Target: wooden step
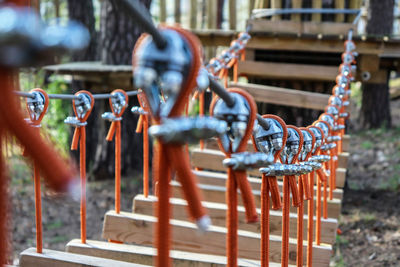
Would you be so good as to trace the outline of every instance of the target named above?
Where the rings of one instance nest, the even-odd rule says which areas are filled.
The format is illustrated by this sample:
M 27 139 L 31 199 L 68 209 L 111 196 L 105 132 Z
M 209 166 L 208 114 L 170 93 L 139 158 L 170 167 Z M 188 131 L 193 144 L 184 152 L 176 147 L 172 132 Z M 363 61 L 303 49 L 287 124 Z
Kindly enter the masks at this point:
M 254 84 L 248 83 L 230 83 L 228 87 L 235 87 L 240 88 L 246 91 L 252 95 L 255 101 L 260 102 L 273 104 L 287 106 L 319 110 L 324 110 L 328 103 L 329 97 L 331 95 L 325 94 L 317 93 L 284 88 L 265 85 Z
M 98 257 L 128 262 L 132 262 L 149 265 L 152 265 L 157 253 L 156 249 L 152 247 L 132 244 L 121 244 L 99 241 L 88 240 L 86 244 L 82 244 L 79 239 L 70 241 L 65 248 L 69 252 Z M 172 266 L 181 267 L 191 266 L 192 267 L 211 267 L 209 266 L 221 267 L 226 266 L 226 257 L 208 254 L 204 254 L 180 251 L 176 250 L 171 250 L 170 255 L 172 262 Z M 261 262 L 254 260 L 248 260 L 238 259 L 238 266 L 247 267 L 259 266 Z M 281 264 L 274 263 L 270 263 L 270 266 L 277 267 Z
M 342 141 L 342 148 L 343 152 L 349 152 L 350 144 L 350 138 L 351 136 L 347 134 L 345 134 L 344 136 L 343 134 Z
M 211 150 L 215 150 L 218 152 L 220 152 L 220 150 L 218 146 L 218 143 L 216 138 L 209 138 L 211 139 L 204 140 L 204 148 L 207 149 Z M 338 156 L 338 168 L 347 168 L 347 162 L 349 155 L 349 153 L 347 152 L 340 152 Z M 254 152 L 255 151 L 252 141 L 248 142 L 247 151 L 252 152 Z M 197 147 L 197 149 L 201 149 L 199 148 Z
M 196 167 L 206 170 L 212 170 L 226 172 L 226 168 L 223 166 L 222 162 L 225 156 L 222 152 L 215 150 L 195 148 L 191 150 L 191 166 Z M 344 187 L 346 173 L 346 169 L 338 168 L 336 171 L 336 185 L 339 189 Z M 252 170 L 247 172 L 250 176 L 258 177 L 262 177 L 258 170 Z
M 227 206 L 226 204 L 202 201 L 202 205 L 207 209 L 207 213 L 210 217 L 213 225 L 218 226 L 225 227 L 226 223 L 226 216 Z M 144 195 L 138 195 L 134 198 L 133 211 L 135 213 L 153 216 L 154 214 L 154 206 L 157 200 L 155 196 L 144 197 Z M 335 242 L 336 235 L 336 231 L 338 224 L 337 219 L 322 219 L 321 243 L 332 244 Z M 185 200 L 171 197 L 170 202 L 172 206 L 173 214 L 174 219 L 181 220 L 188 220 L 187 207 L 187 203 Z M 282 211 L 276 211 L 270 210 L 270 234 L 274 235 L 281 236 L 282 232 Z M 244 207 L 238 206 L 239 229 L 256 233 L 260 233 L 260 223 L 246 223 L 245 220 Z M 297 214 L 291 213 L 290 216 L 290 229 L 289 236 L 292 238 L 297 238 Z M 308 217 L 304 215 L 304 240 L 307 240 L 307 225 Z M 260 209 L 256 209 L 259 215 L 261 213 Z
M 211 254 L 225 256 L 226 231 L 226 227 L 210 226 L 209 230 L 203 234 L 199 233 L 194 223 L 172 219 L 169 222 L 172 227 L 172 249 L 198 253 Z M 154 237 L 154 229 L 157 218 L 151 216 L 122 212 L 118 215 L 113 211 L 106 212 L 103 230 L 103 238 L 108 239 L 117 240 L 126 243 L 133 243 L 141 245 L 153 245 Z M 238 256 L 241 258 L 259 260 L 260 256 L 260 234 L 247 231 L 238 230 L 238 245 L 239 249 Z M 313 246 L 313 262 L 314 266 L 328 266 L 330 257 L 332 254 L 332 247 L 329 245 Z M 270 237 L 270 258 L 272 262 L 280 262 L 281 241 L 279 237 L 272 235 Z M 289 249 L 290 253 L 289 260 L 290 264 L 296 264 L 296 245 L 295 240 L 290 239 Z M 304 243 L 304 253 L 306 253 L 306 243 Z
M 140 267 L 151 266 L 149 265 L 143 265 L 124 262 L 123 261 L 113 260 L 96 257 L 64 252 L 51 250 L 47 249 L 43 249 L 43 253 L 37 253 L 35 248 L 30 248 L 23 251 L 20 255 L 20 261 L 19 266 L 22 267 L 84 267 L 94 266 L 101 267 L 108 267 L 112 266 L 119 267 Z
M 198 183 L 201 184 L 221 186 L 225 186 L 226 185 L 227 175 L 226 173 L 215 172 L 209 171 L 193 171 L 197 178 Z M 260 190 L 261 186 L 261 179 L 259 178 L 252 177 L 248 177 L 248 179 L 253 190 Z M 343 189 L 337 188 L 333 193 L 333 198 L 335 198 L 341 200 L 343 196 Z M 282 192 L 283 182 L 278 180 L 278 185 L 281 192 Z M 317 187 L 315 185 L 314 188 L 314 194 L 316 194 Z
M 338 70 L 337 66 L 316 65 L 285 63 L 267 62 L 253 61 L 248 60 L 244 61 L 238 61 L 238 71 L 239 75 L 254 76 L 266 78 L 280 79 L 287 80 L 296 80 L 300 79 L 303 80 L 326 81 L 334 81 L 338 74 Z
M 204 200 L 209 201 L 207 202 L 225 203 L 226 197 L 225 195 L 226 191 L 226 187 L 215 186 L 198 184 L 198 186 L 202 191 L 203 196 Z M 341 211 L 341 201 L 337 199 L 328 200 L 328 218 L 338 219 Z M 183 198 L 181 189 L 180 184 L 176 181 L 171 181 L 172 191 L 172 196 L 176 198 Z M 258 190 L 252 190 L 254 196 L 256 207 L 259 208 L 261 207 L 261 192 Z M 297 213 L 297 208 L 290 205 L 290 213 Z M 238 204 L 242 207 L 242 200 L 240 196 L 238 196 Z M 307 214 L 307 205 L 305 205 L 304 210 L 304 214 Z

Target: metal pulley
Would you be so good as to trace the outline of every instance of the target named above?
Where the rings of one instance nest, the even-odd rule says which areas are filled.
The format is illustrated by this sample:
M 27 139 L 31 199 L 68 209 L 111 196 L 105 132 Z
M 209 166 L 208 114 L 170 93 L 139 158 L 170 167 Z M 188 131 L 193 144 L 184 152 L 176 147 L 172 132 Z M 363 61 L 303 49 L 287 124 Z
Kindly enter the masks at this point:
M 288 127 L 288 135 L 287 139 L 286 144 L 281 154 L 281 158 L 282 162 L 287 163 L 294 163 L 292 162 L 294 158 L 300 151 L 302 145 L 301 142 L 301 137 L 298 132 L 294 129 Z
M 301 152 L 299 156 L 299 160 L 301 161 L 305 161 L 308 155 L 312 152 L 313 144 L 313 138 L 311 134 L 307 130 L 303 129 L 301 129 L 301 131 L 303 135 L 303 144 Z
M 236 152 L 245 134 L 250 116 L 250 109 L 249 104 L 244 97 L 237 93 L 230 93 L 234 100 L 234 105 L 230 107 L 227 104 L 223 99 L 218 99 L 214 107 L 213 112 L 214 117 L 220 120 L 224 120 L 227 124 L 227 129 L 226 133 L 222 134 L 220 138 L 222 145 L 225 151 L 229 151 L 231 146 L 233 154 Z
M 256 146 L 258 150 L 267 154 L 275 155 L 274 154 L 282 149 L 284 145 L 283 140 L 284 131 L 282 126 L 276 119 L 270 118 L 262 118 L 269 127 L 267 128 L 263 127 L 260 123 L 256 123 L 254 132 L 253 134 L 255 141 Z
M 134 54 L 134 81 L 135 87 L 142 89 L 146 96 L 150 109 L 155 117 L 159 118 L 168 116 L 171 110 L 177 101 L 183 85 L 185 83 L 191 68 L 192 56 L 191 49 L 187 41 L 176 31 L 168 28 L 159 30 L 166 41 L 165 47 L 159 48 L 149 35 L 142 39 Z M 165 100 L 165 102 L 160 101 L 160 94 Z
M 77 127 L 79 126 L 83 126 L 87 125 L 87 124 L 86 120 L 90 113 L 93 107 L 94 103 L 93 97 L 87 93 L 85 92 L 79 92 L 75 95 L 78 96 L 78 99 L 73 100 L 73 108 L 76 116 L 68 116 L 64 121 L 64 123 Z
M 312 126 L 307 128 L 314 134 L 315 138 L 315 142 L 314 147 L 312 153 L 314 154 L 318 148 L 322 145 L 323 139 L 323 134 L 322 129 L 320 129 Z

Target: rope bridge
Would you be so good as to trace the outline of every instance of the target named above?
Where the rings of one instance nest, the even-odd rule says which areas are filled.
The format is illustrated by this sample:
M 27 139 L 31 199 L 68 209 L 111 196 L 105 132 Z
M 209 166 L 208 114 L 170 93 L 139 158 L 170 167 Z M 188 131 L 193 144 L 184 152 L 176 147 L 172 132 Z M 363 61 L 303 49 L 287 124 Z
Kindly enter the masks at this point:
M 15 134 L 25 149 L 25 155 L 34 161 L 36 229 L 36 248 L 23 251 L 20 266 L 57 265 L 124 266 L 128 263 L 151 265 L 153 258 L 155 266 L 187 265 L 204 266 L 212 264 L 234 266 L 304 266 L 328 266 L 336 231 L 342 193 L 337 187 L 344 182 L 338 172 L 340 155 L 344 150 L 345 124 L 350 115 L 346 110 L 349 102 L 350 86 L 355 70 L 356 48 L 349 30 L 334 88 L 323 112 L 315 122 L 305 127 L 288 126 L 280 117 L 269 114 L 258 114 L 253 96 L 242 88 L 228 87 L 229 81 L 238 82 L 238 63 L 246 59 L 245 48 L 251 37 L 248 31 L 243 32 L 220 54 L 203 65 L 199 41 L 193 34 L 177 26 L 165 26 L 155 27 L 138 1 L 124 1 L 124 5 L 135 15 L 148 34 L 142 35 L 134 48 L 132 60 L 134 83 L 139 90 L 126 92 L 118 88 L 109 94 L 95 94 L 82 90 L 73 95 L 47 94 L 44 90 L 37 88 L 27 92 L 14 91 L 13 76 L 17 64 L 3 66 L 0 79 L 4 93 L 0 106 L 16 115 L 11 119 L 2 112 L 1 122 L 8 134 Z M 110 111 L 101 116 L 112 123 L 106 138 L 109 142 L 115 137 L 115 211 L 106 212 L 103 235 L 109 242 L 86 240 L 86 213 L 85 126 L 94 104 L 97 99 L 109 99 Z M 81 200 L 81 238 L 70 242 L 66 249 L 73 254 L 43 249 L 42 240 L 40 182 L 41 172 L 49 186 L 58 191 L 68 192 Z M 130 110 L 140 116 L 136 132 L 143 132 L 144 157 L 143 195 L 135 196 L 133 213 L 120 211 L 121 116 L 128 107 L 128 98 L 137 95 L 140 105 Z M 66 118 L 65 122 L 75 128 L 71 149 L 80 151 L 79 187 L 77 181 L 78 171 L 74 170 L 42 141 L 37 130 L 49 106 L 50 99 L 71 100 L 75 116 Z M 148 132 L 155 140 L 152 175 L 154 185 L 152 195 L 149 191 Z M 13 93 L 25 98 L 29 118 L 25 121 L 13 98 Z M 190 101 L 199 101 L 199 116 L 187 117 Z M 206 116 L 204 94 L 211 90 L 213 97 Z M 189 153 L 188 144 L 199 144 Z M 5 248 L 2 249 L 1 260 L 5 260 Z M 5 235 L 5 220 L 0 234 Z M 6 192 L 3 184 L 0 192 Z

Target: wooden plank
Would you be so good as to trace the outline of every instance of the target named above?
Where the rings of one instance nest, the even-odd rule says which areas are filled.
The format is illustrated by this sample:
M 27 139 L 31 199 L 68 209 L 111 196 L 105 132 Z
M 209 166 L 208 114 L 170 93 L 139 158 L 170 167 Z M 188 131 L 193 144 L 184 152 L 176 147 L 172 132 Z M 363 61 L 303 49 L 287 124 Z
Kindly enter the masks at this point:
M 350 135 L 346 134 L 342 136 L 342 148 L 343 152 L 349 152 L 350 144 Z
M 239 61 L 238 68 L 238 72 L 243 75 L 244 74 L 248 76 L 254 76 L 270 78 L 282 79 L 286 79 L 290 80 L 295 79 L 326 81 L 334 81 L 338 73 L 338 68 L 335 66 L 313 65 L 302 64 L 282 63 L 263 62 L 253 61 Z
M 225 227 L 226 223 L 226 217 L 227 205 L 222 203 L 207 202 L 203 201 L 202 203 L 211 219 L 213 225 L 218 226 Z M 155 196 L 144 197 L 144 195 L 137 195 L 134 199 L 133 212 L 136 213 L 153 216 L 154 206 L 157 200 Z M 330 218 L 322 221 L 321 240 L 322 243 L 331 244 L 335 243 L 336 232 L 338 224 L 337 220 Z M 177 198 L 171 198 L 170 201 L 172 207 L 174 219 L 183 220 L 187 220 L 188 217 L 187 212 L 187 203 L 185 200 Z M 276 211 L 270 210 L 270 234 L 280 236 L 282 235 L 282 211 Z M 246 223 L 245 218 L 244 207 L 238 206 L 239 230 L 243 230 L 258 233 L 260 232 L 260 223 Z M 291 212 L 290 217 L 290 229 L 289 236 L 292 238 L 297 238 L 297 214 Z M 306 215 L 304 218 L 304 233 L 303 231 L 304 240 L 307 240 L 307 224 L 308 218 Z M 260 209 L 257 209 L 258 214 L 261 214 Z
M 357 57 L 358 64 L 356 65 L 360 72 L 366 71 L 371 72 L 375 72 L 379 70 L 380 64 L 380 58 L 378 55 L 374 54 L 364 54 Z
M 190 3 L 190 28 L 192 29 L 196 29 L 197 27 L 197 0 L 191 0 Z
M 174 3 L 174 7 L 175 11 L 174 14 L 175 22 L 180 24 L 181 22 L 181 1 L 179 0 L 175 0 Z
M 293 34 L 300 35 L 304 34 L 308 35 L 313 34 L 315 35 L 320 34 L 329 36 L 346 34 L 350 29 L 355 29 L 354 25 L 350 23 L 338 22 L 322 22 L 306 21 L 302 22 L 298 21 L 274 21 L 262 19 L 254 19 L 247 22 L 251 25 L 251 33 L 260 34 L 273 33 L 277 34 L 278 33 Z M 299 16 L 300 19 L 300 14 L 293 15 L 294 16 Z
M 134 263 L 145 264 L 150 266 L 154 264 L 153 261 L 157 254 L 156 249 L 152 247 L 129 244 L 120 244 L 100 241 L 88 240 L 86 244 L 82 244 L 79 239 L 71 240 L 65 247 L 68 252 L 91 256 Z M 172 260 L 172 265 L 176 267 L 184 267 L 188 266 L 199 267 L 207 267 L 211 266 L 220 267 L 226 266 L 226 257 L 207 254 L 194 253 L 174 250 L 170 250 L 170 257 Z M 249 267 L 257 265 L 259 261 L 246 260 L 238 259 L 238 265 L 244 267 Z M 271 266 L 280 266 L 279 264 L 271 263 Z
M 312 0 L 312 8 L 318 9 L 322 8 L 322 0 Z M 316 14 L 312 14 L 312 21 L 319 22 L 321 21 L 321 14 L 319 13 L 314 13 Z
M 210 202 L 222 203 L 226 203 L 226 186 L 214 186 L 208 185 L 198 184 L 198 186 L 201 190 L 203 194 L 204 199 Z M 328 200 L 328 218 L 338 219 L 340 215 L 341 209 L 341 201 L 337 199 Z M 176 198 L 183 198 L 182 191 L 179 183 L 175 181 L 171 181 L 172 191 L 172 196 Z M 260 190 L 252 190 L 252 191 L 257 209 L 261 207 L 261 194 Z M 290 205 L 290 213 L 297 213 L 297 208 Z M 238 198 L 238 205 L 243 206 L 242 200 L 240 196 Z M 305 205 L 304 210 L 304 214 L 308 214 L 307 211 L 307 205 Z M 315 207 L 316 200 L 314 200 L 314 205 Z
M 330 22 L 302 22 L 302 34 L 311 34 L 332 35 L 344 36 L 350 29 L 356 30 L 356 26 L 350 23 Z
M 277 87 L 271 86 L 254 84 L 238 83 L 230 83 L 229 86 L 232 87 L 237 87 L 243 89 L 251 94 L 257 102 L 269 103 L 279 105 L 296 107 L 313 109 L 320 110 L 324 110 L 327 104 L 330 95 L 326 94 L 316 93 L 291 89 Z
M 160 7 L 160 22 L 166 22 L 167 13 L 166 10 L 166 0 L 160 0 L 159 9 Z
M 197 182 L 200 184 L 209 185 L 221 186 L 225 186 L 226 185 L 227 175 L 226 173 L 221 173 L 206 171 L 193 171 L 197 178 Z M 261 180 L 260 178 L 248 177 L 248 180 L 252 189 L 255 190 L 260 190 L 261 186 Z M 341 200 L 343 196 L 343 190 L 338 188 L 333 192 L 333 198 L 335 198 Z M 278 180 L 278 183 L 279 189 L 282 193 L 283 183 L 281 180 Z M 316 194 L 317 188 L 318 187 L 314 186 L 314 194 Z
M 335 4 L 335 8 L 338 9 L 344 9 L 345 7 L 345 0 L 336 0 L 334 2 Z M 345 17 L 344 14 L 336 14 L 335 19 L 336 22 L 344 22 Z
M 302 8 L 303 1 L 301 0 L 292 0 L 292 8 Z M 301 14 L 292 14 L 291 16 L 291 20 L 294 21 L 300 22 L 301 20 Z
M 338 167 L 341 168 L 347 168 L 348 159 L 349 157 L 349 153 L 347 152 L 341 152 L 343 153 L 339 153 L 338 158 Z
M 274 9 L 278 9 L 282 8 L 282 0 L 271 0 L 271 8 Z M 277 16 L 272 16 L 271 19 L 272 21 L 276 21 L 281 19 L 281 16 L 275 15 Z
M 171 219 L 170 223 L 172 230 L 172 236 L 171 241 L 172 245 L 172 249 L 198 253 L 212 254 L 224 256 L 226 243 L 226 227 L 210 226 L 208 231 L 204 234 L 200 234 L 195 224 L 179 220 Z M 154 239 L 154 229 L 157 218 L 150 216 L 121 212 L 119 215 L 112 211 L 106 212 L 103 230 L 103 238 L 117 240 L 126 243 L 130 243 L 146 245 L 153 245 Z M 259 260 L 260 256 L 260 234 L 240 230 L 238 233 L 238 256 L 241 258 Z M 313 266 L 328 266 L 330 257 L 332 254 L 332 249 L 330 245 L 323 245 L 319 246 L 313 246 Z M 272 235 L 270 237 L 270 260 L 273 262 L 280 262 L 281 241 L 279 237 Z M 290 264 L 296 264 L 296 245 L 295 240 L 290 239 L 289 248 L 290 253 L 289 260 Z M 307 245 L 305 242 L 304 247 L 305 254 Z
M 225 156 L 222 152 L 214 150 L 207 149 L 201 150 L 196 148 L 191 151 L 191 163 L 193 167 L 197 167 L 206 170 L 210 170 L 221 171 L 226 172 L 226 168 L 221 164 Z M 337 172 L 336 179 L 336 187 L 340 188 L 344 187 L 345 178 L 345 174 L 346 170 L 338 167 Z M 252 170 L 247 172 L 249 176 L 257 177 L 261 177 L 261 176 L 258 170 Z
M 237 21 L 236 15 L 237 11 L 236 8 L 236 0 L 230 0 L 228 1 L 229 5 L 229 29 L 234 30 L 236 29 L 236 19 Z
M 217 11 L 217 1 L 211 0 L 207 0 L 207 6 L 206 4 L 207 14 L 207 28 L 210 29 L 216 29 Z
M 45 249 L 44 249 L 42 254 L 36 252 L 36 248 L 30 248 L 23 251 L 20 255 L 20 261 L 19 266 L 24 267 L 87 267 L 91 266 L 104 267 L 116 266 L 121 267 L 144 267 L 150 265 L 142 265 L 107 259 L 76 254 Z

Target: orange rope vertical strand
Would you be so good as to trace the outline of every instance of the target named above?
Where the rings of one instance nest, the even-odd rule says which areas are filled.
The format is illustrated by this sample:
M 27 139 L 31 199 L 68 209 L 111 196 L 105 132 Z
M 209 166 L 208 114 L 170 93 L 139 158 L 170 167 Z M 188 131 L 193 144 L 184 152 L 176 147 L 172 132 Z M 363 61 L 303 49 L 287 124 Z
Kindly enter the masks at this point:
M 168 161 L 166 150 L 166 147 L 160 143 L 158 143 L 159 162 L 154 162 L 159 166 L 155 166 L 156 175 L 158 178 L 157 183 L 158 181 L 158 200 L 156 206 L 156 212 L 158 220 L 157 225 L 156 223 L 155 233 L 157 252 L 156 262 L 155 266 L 163 266 L 167 267 L 171 266 L 171 261 L 169 257 L 171 235 L 170 230 L 170 221 L 169 223 L 171 213 L 170 208 L 169 202 L 170 192 L 170 188 L 171 170 L 169 166 Z
M 36 226 L 36 243 L 37 253 L 42 253 L 43 244 L 42 237 L 42 212 L 41 195 L 41 191 L 40 176 L 39 169 L 36 162 L 34 160 L 34 178 L 35 198 L 35 206 Z
M 319 176 L 317 179 L 317 189 L 316 212 L 316 232 L 315 236 L 316 244 L 319 245 L 320 245 L 320 240 L 321 240 L 320 236 L 321 232 L 321 206 L 322 202 L 321 191 L 321 174 L 320 170 L 317 170 L 317 175 Z
M 288 176 L 284 176 L 283 181 L 283 196 L 282 217 L 282 238 L 281 259 L 281 266 L 284 267 L 288 267 L 289 249 L 288 245 L 284 240 L 289 240 L 289 212 L 290 206 L 289 208 L 290 203 L 289 180 Z
M 328 218 L 327 204 L 328 194 L 328 182 L 326 179 L 323 183 L 323 189 L 324 187 L 323 196 L 323 218 L 326 219 Z M 331 174 L 329 178 L 331 181 Z
M 262 174 L 261 195 L 261 220 L 260 224 L 261 228 L 261 266 L 264 267 L 268 267 L 269 265 L 269 230 L 270 232 L 269 225 L 269 207 L 270 203 L 269 196 L 269 184 L 267 179 L 269 179 L 264 175 L 266 174 Z
M 199 114 L 200 116 L 204 116 L 205 113 L 204 106 L 205 99 L 204 92 L 203 92 L 199 94 Z M 200 140 L 200 149 L 203 150 L 204 148 L 204 140 Z
M 117 214 L 121 213 L 120 212 L 121 202 L 121 124 L 119 120 L 116 124 L 115 149 L 115 180 L 116 178 L 115 185 L 115 209 Z
M 333 198 L 334 185 L 335 181 L 335 162 L 333 158 L 332 158 L 330 162 L 330 169 L 329 190 L 329 200 L 332 200 Z M 334 153 L 333 154 L 334 156 Z
M 147 115 L 146 115 L 143 120 L 143 178 L 144 188 L 143 186 L 144 195 L 147 199 L 149 192 L 149 149 L 148 130 L 148 119 Z
M 300 176 L 298 180 L 299 190 L 299 198 L 300 200 L 299 205 L 297 209 L 297 256 L 296 260 L 297 264 L 297 267 L 299 267 L 303 266 L 303 227 L 304 207 L 304 189 L 303 180 Z
M 228 168 L 228 177 L 226 186 L 227 188 L 227 195 L 226 200 L 228 207 L 227 212 L 226 223 L 228 231 L 227 235 L 226 244 L 227 266 L 232 267 L 237 267 L 238 246 L 237 239 L 238 222 L 237 203 L 238 203 L 237 196 L 237 189 L 238 189 L 236 181 L 234 177 L 232 168 Z
M 311 198 L 308 202 L 308 225 L 307 239 L 308 243 L 307 248 L 307 267 L 312 267 L 312 257 L 313 241 L 313 237 L 314 217 L 314 175 L 315 175 L 314 171 L 309 174 L 309 183 Z
M 81 188 L 81 208 L 80 212 L 81 220 L 81 239 L 82 243 L 86 243 L 86 132 L 85 127 L 81 126 L 83 127 L 79 127 L 80 135 L 80 166 Z
M 238 61 L 236 58 L 235 61 L 233 65 L 233 82 L 236 83 L 238 82 Z

